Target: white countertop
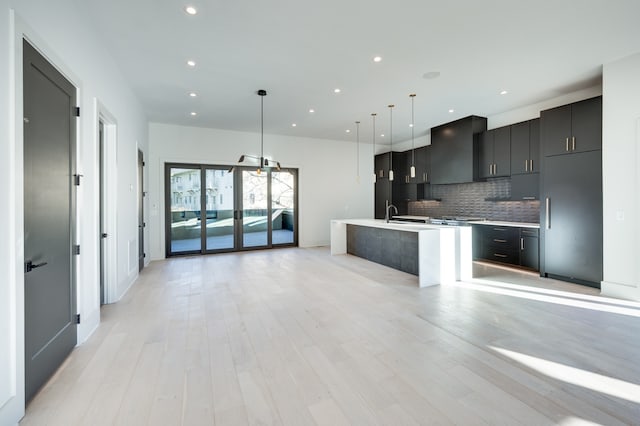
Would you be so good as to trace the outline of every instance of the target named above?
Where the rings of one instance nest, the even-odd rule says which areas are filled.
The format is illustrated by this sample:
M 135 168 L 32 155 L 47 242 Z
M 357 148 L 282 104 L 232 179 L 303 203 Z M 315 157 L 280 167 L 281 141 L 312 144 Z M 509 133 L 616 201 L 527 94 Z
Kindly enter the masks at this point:
M 392 222 L 388 223 L 384 220 L 380 219 L 336 219 L 331 221 L 334 222 L 355 225 L 373 227 L 410 232 L 417 232 L 427 230 L 446 228 L 450 228 L 453 226 L 445 225 L 438 225 L 422 223 L 407 222 L 397 223 Z
M 516 222 L 502 221 L 497 221 L 488 220 L 484 221 L 473 221 L 468 223 L 475 224 L 493 226 L 517 227 L 524 228 L 532 228 L 539 229 L 540 227 L 539 223 Z

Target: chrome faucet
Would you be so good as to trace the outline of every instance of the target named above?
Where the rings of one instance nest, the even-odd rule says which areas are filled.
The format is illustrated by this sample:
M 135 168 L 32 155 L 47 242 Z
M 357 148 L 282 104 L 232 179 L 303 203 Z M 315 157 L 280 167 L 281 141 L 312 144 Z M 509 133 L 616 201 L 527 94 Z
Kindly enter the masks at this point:
M 390 209 L 393 208 L 395 212 L 395 214 L 399 214 L 398 213 L 397 207 L 392 204 L 389 203 L 387 199 L 385 202 L 385 219 L 386 223 L 389 223 L 389 219 L 393 216 L 389 214 Z

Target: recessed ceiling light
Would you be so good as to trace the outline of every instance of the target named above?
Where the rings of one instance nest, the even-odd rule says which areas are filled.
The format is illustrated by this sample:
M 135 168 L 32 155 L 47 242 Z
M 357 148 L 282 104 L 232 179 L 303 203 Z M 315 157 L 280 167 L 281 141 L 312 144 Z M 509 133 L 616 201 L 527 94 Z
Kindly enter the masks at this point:
M 426 79 L 434 79 L 440 76 L 440 72 L 436 71 L 431 71 L 423 74 L 423 78 Z
M 313 109 L 309 109 L 309 113 L 313 113 L 316 111 Z
M 452 113 L 456 110 L 452 109 L 449 109 L 448 112 L 450 113 Z
M 380 134 L 380 137 L 384 137 L 385 135 L 384 134 Z
M 415 126 L 413 124 L 409 124 L 409 127 L 412 128 Z
M 191 97 L 195 97 L 198 95 L 194 92 L 190 92 L 189 95 Z
M 338 94 L 339 92 L 340 94 L 341 90 L 340 88 L 336 88 L 335 90 L 334 88 L 334 93 Z
M 291 127 L 292 126 L 293 127 L 297 127 L 297 124 L 296 123 L 292 123 Z
M 184 9 L 187 14 L 191 15 L 195 15 L 197 14 L 197 10 L 195 7 L 191 6 L 186 6 L 185 9 Z
M 350 129 L 346 129 L 346 133 L 350 133 L 352 131 Z
M 506 90 L 502 90 L 500 93 L 500 95 L 505 95 L 509 92 Z
M 197 112 L 191 112 L 190 115 L 192 116 L 196 116 L 197 114 Z
M 382 61 L 382 57 L 380 56 L 375 56 L 374 58 L 373 56 L 373 61 L 377 63 Z
M 193 67 L 197 66 L 196 65 L 196 62 L 192 60 L 189 60 L 186 62 L 188 66 Z

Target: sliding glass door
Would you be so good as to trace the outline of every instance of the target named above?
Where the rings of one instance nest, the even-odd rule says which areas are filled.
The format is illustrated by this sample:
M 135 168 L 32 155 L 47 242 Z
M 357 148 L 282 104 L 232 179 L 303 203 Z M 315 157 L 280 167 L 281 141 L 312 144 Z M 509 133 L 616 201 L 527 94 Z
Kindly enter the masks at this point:
M 205 168 L 205 198 L 203 202 L 206 207 L 205 212 L 204 224 L 206 239 L 205 247 L 207 252 L 215 251 L 230 250 L 235 249 L 235 223 L 234 214 L 235 210 L 234 189 L 234 173 L 230 172 L 226 169 Z
M 169 168 L 167 183 L 168 188 L 167 195 L 169 207 L 166 217 L 167 227 L 167 252 L 174 254 L 189 254 L 201 252 L 202 248 L 200 207 L 201 203 L 201 167 L 177 166 Z
M 264 170 L 259 173 L 255 168 L 237 167 L 230 171 L 227 166 L 176 164 L 165 164 L 166 255 L 200 254 L 297 245 L 297 169 Z
M 254 169 L 241 169 L 242 181 L 242 192 L 241 196 L 242 204 L 242 248 L 257 247 L 267 247 L 269 244 L 269 231 L 268 210 L 269 186 L 268 173 L 264 172 L 259 173 Z

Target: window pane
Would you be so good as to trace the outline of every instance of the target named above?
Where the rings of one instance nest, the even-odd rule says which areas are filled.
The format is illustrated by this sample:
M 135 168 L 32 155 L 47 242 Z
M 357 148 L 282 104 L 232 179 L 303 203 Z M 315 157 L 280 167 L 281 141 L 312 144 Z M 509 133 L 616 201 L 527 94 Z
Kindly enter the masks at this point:
M 268 226 L 267 218 L 268 198 L 267 172 L 258 173 L 255 171 L 242 170 L 243 199 L 243 247 L 265 246 L 268 242 L 267 236 Z
M 234 177 L 234 173 L 226 170 L 206 169 L 206 191 L 207 195 L 206 216 L 206 250 L 230 249 L 234 248 L 234 209 L 233 198 L 234 185 L 233 181 Z
M 171 223 L 170 230 L 171 252 L 176 253 L 194 251 L 199 251 L 201 247 L 200 197 L 201 190 L 200 185 L 200 169 L 176 168 L 170 168 L 171 188 Z
M 272 244 L 290 244 L 294 242 L 294 224 L 295 216 L 294 214 L 295 200 L 294 196 L 295 192 L 295 180 L 292 171 L 272 171 L 272 184 L 271 188 L 272 194 Z

